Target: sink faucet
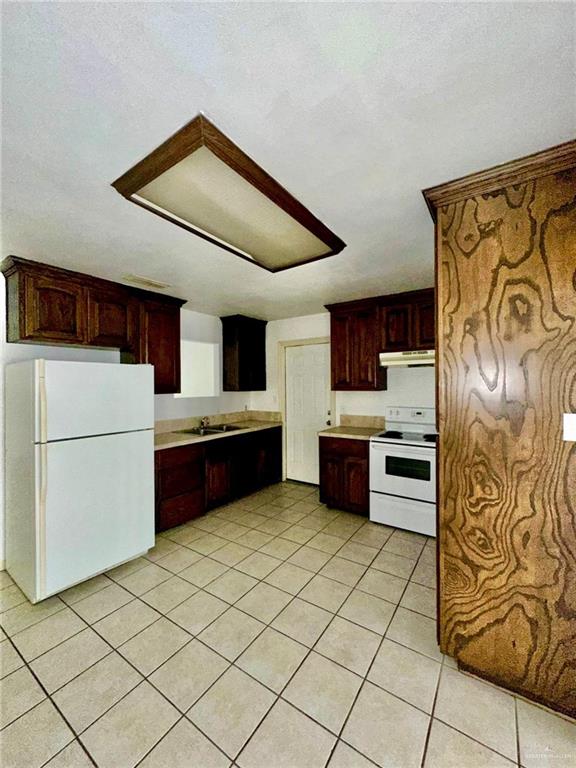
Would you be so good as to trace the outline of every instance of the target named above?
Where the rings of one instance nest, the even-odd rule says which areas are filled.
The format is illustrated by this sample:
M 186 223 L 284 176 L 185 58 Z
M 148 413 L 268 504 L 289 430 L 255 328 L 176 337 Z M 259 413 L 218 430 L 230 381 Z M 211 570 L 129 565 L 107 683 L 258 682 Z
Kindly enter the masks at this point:
M 209 426 L 210 422 L 210 421 L 209 417 L 203 417 L 202 419 L 201 417 L 200 424 L 201 428 L 205 428 Z

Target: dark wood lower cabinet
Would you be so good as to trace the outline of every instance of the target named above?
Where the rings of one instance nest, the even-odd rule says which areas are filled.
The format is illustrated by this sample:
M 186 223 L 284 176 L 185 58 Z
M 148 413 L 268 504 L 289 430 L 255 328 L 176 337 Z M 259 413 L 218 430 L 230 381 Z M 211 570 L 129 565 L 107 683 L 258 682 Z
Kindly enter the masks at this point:
M 207 505 L 209 509 L 246 495 L 272 483 L 280 482 L 282 470 L 282 427 L 275 427 L 243 435 L 233 436 L 206 443 L 206 479 Z
M 206 509 L 205 486 L 205 460 L 204 445 L 189 445 L 159 450 L 155 452 L 156 507 L 156 530 L 161 531 L 184 523 L 204 513 Z
M 161 531 L 184 523 L 211 509 L 281 480 L 282 466 L 282 427 L 273 427 L 242 435 L 230 436 L 197 444 L 160 450 L 156 451 L 156 530 Z
M 207 508 L 211 509 L 228 502 L 232 499 L 232 459 L 234 451 L 232 444 L 237 438 L 229 437 L 206 444 L 206 500 Z
M 365 440 L 359 440 L 321 436 L 319 440 L 320 462 L 320 501 L 328 506 L 368 516 L 369 506 L 369 471 L 368 456 L 369 442 Z

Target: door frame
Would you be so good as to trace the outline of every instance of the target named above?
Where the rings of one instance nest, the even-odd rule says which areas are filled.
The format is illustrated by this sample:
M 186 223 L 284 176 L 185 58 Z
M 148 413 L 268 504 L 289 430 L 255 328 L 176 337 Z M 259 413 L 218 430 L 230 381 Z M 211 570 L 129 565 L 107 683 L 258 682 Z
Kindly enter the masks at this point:
M 323 344 L 330 344 L 330 337 L 328 336 L 280 341 L 278 343 L 278 386 L 279 404 L 283 425 L 282 476 L 284 482 L 287 478 L 287 420 L 286 397 L 286 349 L 290 347 Z M 329 401 L 332 423 L 335 419 L 336 409 L 336 393 L 330 388 L 330 396 Z M 330 368 L 328 374 L 329 387 L 330 385 Z

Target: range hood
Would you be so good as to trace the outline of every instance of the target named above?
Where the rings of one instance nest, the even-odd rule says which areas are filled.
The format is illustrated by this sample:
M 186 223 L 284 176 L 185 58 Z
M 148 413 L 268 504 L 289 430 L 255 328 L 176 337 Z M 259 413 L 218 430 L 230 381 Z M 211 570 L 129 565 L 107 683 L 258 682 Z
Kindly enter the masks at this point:
M 435 363 L 435 349 L 428 350 L 418 350 L 398 352 L 382 352 L 379 356 L 379 363 L 381 367 L 416 366 L 433 366 Z

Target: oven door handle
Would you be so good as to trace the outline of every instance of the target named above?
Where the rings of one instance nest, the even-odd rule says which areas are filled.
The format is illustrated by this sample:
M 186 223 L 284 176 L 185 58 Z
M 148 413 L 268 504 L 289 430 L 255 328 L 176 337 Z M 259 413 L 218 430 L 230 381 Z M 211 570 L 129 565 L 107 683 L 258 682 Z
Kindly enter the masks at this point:
M 435 461 L 435 450 L 432 448 L 420 448 L 408 446 L 403 447 L 394 445 L 387 444 L 371 443 L 370 450 L 377 453 L 402 458 L 402 457 L 413 458 L 423 460 Z

